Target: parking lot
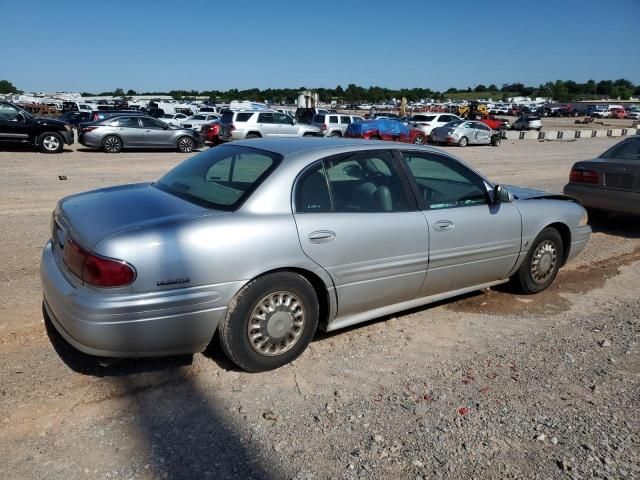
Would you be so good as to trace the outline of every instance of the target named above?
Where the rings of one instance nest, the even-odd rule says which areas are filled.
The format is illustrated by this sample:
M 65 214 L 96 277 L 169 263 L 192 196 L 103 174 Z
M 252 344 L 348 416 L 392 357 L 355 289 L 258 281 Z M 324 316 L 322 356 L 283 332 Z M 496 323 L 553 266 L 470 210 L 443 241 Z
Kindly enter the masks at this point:
M 42 320 L 38 272 L 40 250 L 49 238 L 51 212 L 60 196 L 115 184 L 152 181 L 190 155 L 173 152 L 128 152 L 110 155 L 74 145 L 58 156 L 18 149 L 0 152 L 0 257 L 4 263 L 0 275 L 0 479 L 253 478 L 266 479 L 379 478 L 632 478 L 640 476 L 640 344 L 640 223 L 636 217 L 614 216 L 593 225 L 594 233 L 585 251 L 562 271 L 551 288 L 538 296 L 517 296 L 501 288 L 477 293 L 328 334 L 319 334 L 304 355 L 283 369 L 261 374 L 238 372 L 213 345 L 205 354 L 165 359 L 129 360 L 100 368 L 67 348 L 54 333 L 48 334 Z M 592 138 L 573 141 L 504 141 L 500 147 L 447 148 L 496 182 L 561 192 L 574 161 L 593 157 L 618 142 L 620 138 Z M 575 119 L 553 120 L 573 125 Z

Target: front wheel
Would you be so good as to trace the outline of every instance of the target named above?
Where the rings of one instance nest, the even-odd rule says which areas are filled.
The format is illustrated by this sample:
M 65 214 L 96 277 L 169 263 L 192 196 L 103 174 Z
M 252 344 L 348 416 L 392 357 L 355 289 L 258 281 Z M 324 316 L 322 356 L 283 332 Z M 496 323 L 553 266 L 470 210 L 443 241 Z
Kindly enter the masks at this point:
M 42 153 L 58 153 L 62 152 L 64 146 L 64 142 L 62 138 L 58 133 L 52 132 L 48 132 L 41 135 L 38 141 L 39 146 Z
M 532 294 L 541 292 L 550 286 L 557 274 L 563 258 L 563 246 L 562 239 L 559 233 L 555 228 L 547 227 L 540 233 L 534 241 L 524 261 L 512 279 L 518 289 L 523 293 L 528 294 Z
M 294 360 L 306 349 L 316 331 L 319 314 L 318 300 L 311 284 L 301 275 L 291 272 L 276 272 L 253 280 L 237 294 L 219 327 L 220 344 L 227 357 L 242 369 L 252 372 L 266 371 L 280 367 Z
M 190 153 L 193 151 L 195 144 L 194 140 L 192 138 L 187 136 L 180 137 L 177 143 L 177 150 L 182 153 Z
M 501 138 L 498 136 L 493 136 L 491 139 L 491 145 L 495 147 L 497 147 L 499 146 L 501 142 Z
M 465 147 L 468 145 L 468 141 L 467 137 L 462 137 L 458 142 L 458 146 L 461 147 Z

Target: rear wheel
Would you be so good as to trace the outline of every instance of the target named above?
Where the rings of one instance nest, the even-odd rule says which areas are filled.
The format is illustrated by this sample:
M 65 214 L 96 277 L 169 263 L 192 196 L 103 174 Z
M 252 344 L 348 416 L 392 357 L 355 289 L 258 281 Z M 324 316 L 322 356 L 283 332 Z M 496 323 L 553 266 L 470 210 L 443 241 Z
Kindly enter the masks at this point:
M 501 142 L 501 138 L 499 136 L 495 135 L 491 137 L 491 145 L 495 147 L 497 147 L 499 146 Z
M 524 261 L 512 279 L 518 289 L 523 293 L 528 294 L 539 293 L 546 289 L 552 283 L 556 276 L 563 258 L 563 246 L 562 239 L 559 233 L 555 228 L 547 227 L 535 239 Z
M 194 140 L 191 137 L 187 136 L 183 136 L 178 139 L 177 146 L 177 150 L 182 153 L 190 153 L 193 151 L 195 144 Z
M 248 139 L 260 138 L 260 136 L 254 133 L 248 133 L 245 138 Z
M 340 137 L 342 136 L 341 133 L 336 131 L 337 132 L 332 132 L 330 135 L 330 137 Z
M 62 138 L 58 133 L 52 132 L 48 132 L 43 134 L 39 137 L 38 144 L 42 153 L 58 153 L 62 152 L 64 146 L 64 142 Z
M 102 146 L 103 150 L 107 153 L 120 153 L 122 149 L 122 142 L 120 138 L 116 136 L 111 135 L 104 138 L 102 142 Z
M 305 350 L 316 331 L 319 313 L 319 304 L 313 287 L 304 277 L 292 272 L 277 272 L 260 277 L 250 282 L 237 294 L 219 328 L 219 335 L 221 347 L 230 360 L 244 370 L 256 372 L 274 369 L 293 361 Z
M 461 147 L 466 147 L 468 144 L 468 138 L 463 136 L 458 142 L 458 146 Z
M 417 135 L 415 138 L 413 143 L 417 145 L 424 145 L 426 142 L 425 136 L 423 135 Z

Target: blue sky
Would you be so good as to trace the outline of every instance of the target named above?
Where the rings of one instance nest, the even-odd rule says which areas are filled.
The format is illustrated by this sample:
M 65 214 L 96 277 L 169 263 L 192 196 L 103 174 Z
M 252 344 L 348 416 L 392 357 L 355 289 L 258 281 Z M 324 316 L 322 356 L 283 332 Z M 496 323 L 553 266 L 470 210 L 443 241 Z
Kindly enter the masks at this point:
M 59 1 L 0 0 L 0 79 L 7 79 L 23 90 L 52 91 L 109 91 L 119 87 L 141 91 L 181 89 L 210 89 L 288 87 L 333 87 L 353 83 L 364 86 L 445 88 L 520 82 L 530 85 L 557 79 L 572 79 L 578 81 L 625 78 L 640 84 L 640 57 L 638 49 L 640 18 L 640 0 L 618 0 L 606 2 L 567 0 L 523 2 L 484 0 L 325 1 L 308 2 L 268 0 L 199 1 L 160 0 L 150 1 Z

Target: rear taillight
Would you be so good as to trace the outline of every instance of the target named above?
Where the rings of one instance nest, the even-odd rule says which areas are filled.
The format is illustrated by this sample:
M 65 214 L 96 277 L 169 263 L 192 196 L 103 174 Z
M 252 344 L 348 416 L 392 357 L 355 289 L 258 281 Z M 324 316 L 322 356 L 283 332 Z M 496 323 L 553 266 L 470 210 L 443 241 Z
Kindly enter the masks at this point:
M 90 132 L 98 128 L 98 126 L 86 126 L 88 127 L 83 127 L 81 130 L 81 132 Z
M 572 169 L 570 173 L 570 182 L 577 183 L 599 184 L 599 178 L 597 172 L 589 170 L 576 169 Z
M 327 129 L 327 125 L 325 124 L 324 124 L 319 128 L 323 131 L 325 131 Z
M 65 243 L 64 254 L 64 262 L 70 270 L 84 282 L 90 285 L 98 287 L 120 287 L 130 284 L 135 278 L 135 271 L 132 266 L 121 260 L 113 259 L 99 256 L 85 249 L 74 241 L 70 239 Z

